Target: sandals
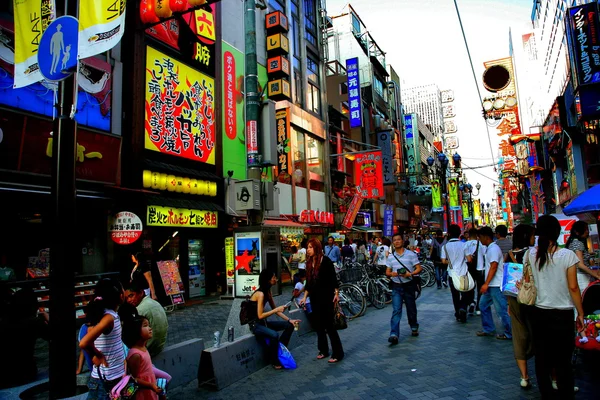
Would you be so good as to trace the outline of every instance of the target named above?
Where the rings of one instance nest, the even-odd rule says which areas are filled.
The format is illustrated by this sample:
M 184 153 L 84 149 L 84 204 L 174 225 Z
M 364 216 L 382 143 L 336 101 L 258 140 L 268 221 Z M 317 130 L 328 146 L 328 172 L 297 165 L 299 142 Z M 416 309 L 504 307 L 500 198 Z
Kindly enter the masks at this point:
M 476 332 L 476 335 L 481 337 L 488 336 L 494 336 L 494 334 L 492 333 L 488 333 L 483 331 L 480 331 Z
M 282 370 L 283 368 L 283 366 L 279 365 L 273 365 L 273 368 L 276 370 Z
M 328 361 L 329 364 L 334 364 L 339 362 L 343 359 L 330 358 Z
M 497 336 L 496 334 L 496 339 L 501 340 L 512 340 L 512 338 L 507 336 L 504 334 L 498 334 Z
M 318 360 L 323 359 L 329 356 L 327 355 L 325 355 L 321 353 L 320 352 L 317 356 L 317 358 Z

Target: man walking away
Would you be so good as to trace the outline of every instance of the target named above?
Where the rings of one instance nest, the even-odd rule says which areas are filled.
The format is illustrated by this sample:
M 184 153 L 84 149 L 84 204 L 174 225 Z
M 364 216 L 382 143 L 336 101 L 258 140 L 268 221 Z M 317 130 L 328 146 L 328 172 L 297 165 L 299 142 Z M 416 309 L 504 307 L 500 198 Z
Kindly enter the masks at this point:
M 402 312 L 402 304 L 406 304 L 406 310 L 412 336 L 419 336 L 418 330 L 419 326 L 417 319 L 416 294 L 416 284 L 413 279 L 413 275 L 419 274 L 422 271 L 417 254 L 410 250 L 405 249 L 402 235 L 398 234 L 393 236 L 393 245 L 394 249 L 387 259 L 386 275 L 391 278 L 392 286 L 392 299 L 393 311 L 390 323 L 391 325 L 391 333 L 388 342 L 394 345 L 398 343 L 400 323 Z
M 447 280 L 448 277 L 447 272 L 447 267 L 441 261 L 441 249 L 447 242 L 445 238 L 441 229 L 435 230 L 435 237 L 432 243 L 430 250 L 430 258 L 434 264 L 435 268 L 436 280 L 438 289 L 442 289 L 442 283 L 446 287 L 448 287 Z
M 494 235 L 491 227 L 482 227 L 479 232 L 479 236 L 481 243 L 487 247 L 485 258 L 485 282 L 479 290 L 482 294 L 480 301 L 480 307 L 483 331 L 477 332 L 477 336 L 493 336 L 495 331 L 495 325 L 492 314 L 491 307 L 493 305 L 502 322 L 504 329 L 504 333 L 496 335 L 496 338 L 502 340 L 512 339 L 511 324 L 507 309 L 507 301 L 500 288 L 503 278 L 503 258 L 502 251 L 498 245 L 492 241 Z
M 502 251 L 503 257 L 503 261 L 506 261 L 508 252 L 512 250 L 512 240 L 507 238 L 508 232 L 508 228 L 504 225 L 498 225 L 495 230 L 497 241 L 496 239 L 496 243 Z M 500 267 L 502 268 L 502 264 Z
M 481 294 L 479 291 L 485 282 L 485 277 L 484 270 L 485 272 L 484 257 L 486 247 L 481 244 L 478 237 L 478 230 L 472 227 L 469 231 L 469 235 L 470 239 L 467 243 L 467 253 L 472 259 L 467 263 L 469 268 L 469 272 L 473 278 L 476 284 L 475 290 L 473 292 L 473 299 L 469 302 L 468 313 L 473 315 L 473 312 L 477 311 L 477 315 L 480 315 L 479 305 Z M 477 294 L 475 303 L 475 293 Z
M 341 253 L 340 248 L 336 245 L 333 237 L 329 236 L 328 240 L 328 244 L 324 247 L 323 251 L 325 256 L 326 256 L 334 263 L 334 267 L 339 268 L 341 267 Z
M 452 299 L 455 311 L 455 317 L 458 322 L 466 323 L 467 319 L 467 308 L 473 298 L 473 290 L 466 292 L 462 292 L 455 288 L 451 275 L 459 276 L 463 276 L 467 274 L 468 269 L 467 262 L 471 257 L 467 253 L 467 245 L 458 239 L 461 233 L 459 225 L 451 224 L 448 231 L 450 240 L 441 248 L 441 259 L 442 263 L 447 264 L 449 269 L 448 274 L 450 275 L 449 279 L 449 283 L 452 295 Z

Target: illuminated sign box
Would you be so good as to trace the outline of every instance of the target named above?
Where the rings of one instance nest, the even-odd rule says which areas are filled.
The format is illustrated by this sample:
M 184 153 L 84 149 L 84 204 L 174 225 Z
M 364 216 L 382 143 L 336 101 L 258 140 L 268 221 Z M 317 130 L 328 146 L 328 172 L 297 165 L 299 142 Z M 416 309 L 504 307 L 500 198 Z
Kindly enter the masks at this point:
M 280 100 L 288 100 L 291 98 L 291 94 L 290 85 L 288 81 L 284 79 L 278 79 L 268 82 L 268 97 L 273 100 L 279 101 Z
M 287 32 L 289 28 L 288 25 L 288 19 L 283 13 L 279 11 L 275 11 L 266 15 L 266 20 L 265 25 L 266 29 L 270 32 Z
M 282 76 L 280 75 L 289 76 L 290 74 L 290 63 L 285 57 L 281 56 L 270 58 L 267 61 L 267 71 L 270 76 L 273 75 L 273 77 Z
M 179 227 L 198 228 L 217 228 L 218 224 L 218 216 L 217 212 L 204 210 L 184 209 L 169 207 L 150 205 L 147 208 L 147 226 Z
M 143 170 L 143 188 L 151 189 L 196 195 L 204 195 L 214 197 L 217 195 L 217 183 L 209 181 L 185 177 L 177 176 L 169 174 L 156 172 L 148 170 Z
M 271 35 L 267 37 L 267 52 L 274 54 L 289 54 L 289 42 L 287 37 L 283 34 L 279 33 L 280 34 Z

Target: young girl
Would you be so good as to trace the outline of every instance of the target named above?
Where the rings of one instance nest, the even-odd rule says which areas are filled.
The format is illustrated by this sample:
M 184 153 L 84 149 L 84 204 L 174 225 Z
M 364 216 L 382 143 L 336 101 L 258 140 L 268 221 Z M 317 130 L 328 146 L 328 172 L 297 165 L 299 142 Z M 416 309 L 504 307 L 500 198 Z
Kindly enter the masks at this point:
M 95 287 L 95 299 L 88 305 L 86 317 L 90 324 L 87 334 L 80 340 L 80 348 L 88 353 L 92 358 L 93 367 L 89 384 L 88 399 L 99 400 L 109 399 L 110 390 L 118 383 L 125 374 L 125 358 L 123 345 L 121 339 L 121 323 L 117 310 L 124 300 L 124 294 L 122 286 L 117 280 L 109 279 L 101 279 Z
M 162 389 L 158 387 L 149 352 L 146 348 L 146 342 L 152 338 L 152 330 L 146 317 L 139 316 L 126 324 L 123 338 L 125 343 L 129 348 L 129 352 L 127 358 L 127 365 L 130 373 L 136 381 L 139 387 L 135 395 L 135 400 L 158 400 L 158 395 L 162 393 Z

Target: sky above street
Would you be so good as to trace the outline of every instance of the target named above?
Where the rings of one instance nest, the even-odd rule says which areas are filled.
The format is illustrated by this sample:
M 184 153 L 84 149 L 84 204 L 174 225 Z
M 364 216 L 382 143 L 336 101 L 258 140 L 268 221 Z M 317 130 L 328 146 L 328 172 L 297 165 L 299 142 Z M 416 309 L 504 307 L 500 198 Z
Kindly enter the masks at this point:
M 462 35 L 453 0 L 355 0 L 350 3 L 382 50 L 387 53 L 386 60 L 399 74 L 404 87 L 435 83 L 441 90 L 453 89 L 455 93 L 456 122 L 460 146 L 457 151 L 463 159 L 463 166 L 473 167 L 492 164 L 492 157 L 486 131 L 486 125 L 481 115 L 481 106 Z M 516 51 L 522 51 L 521 36 L 532 31 L 531 18 L 533 0 L 457 0 L 479 87 L 485 97 L 481 77 L 484 71 L 483 62 L 509 56 L 509 28 L 512 29 L 513 45 Z M 497 175 L 491 167 L 465 171 L 468 181 L 474 185 L 478 182 L 482 185 L 479 197 L 483 203 L 493 203 L 493 183 L 497 181 Z M 349 1 L 339 0 L 327 0 L 327 11 L 329 15 L 339 15 Z M 494 129 L 490 128 L 494 156 L 496 160 L 499 141 Z M 528 126 L 523 130 L 528 133 Z

